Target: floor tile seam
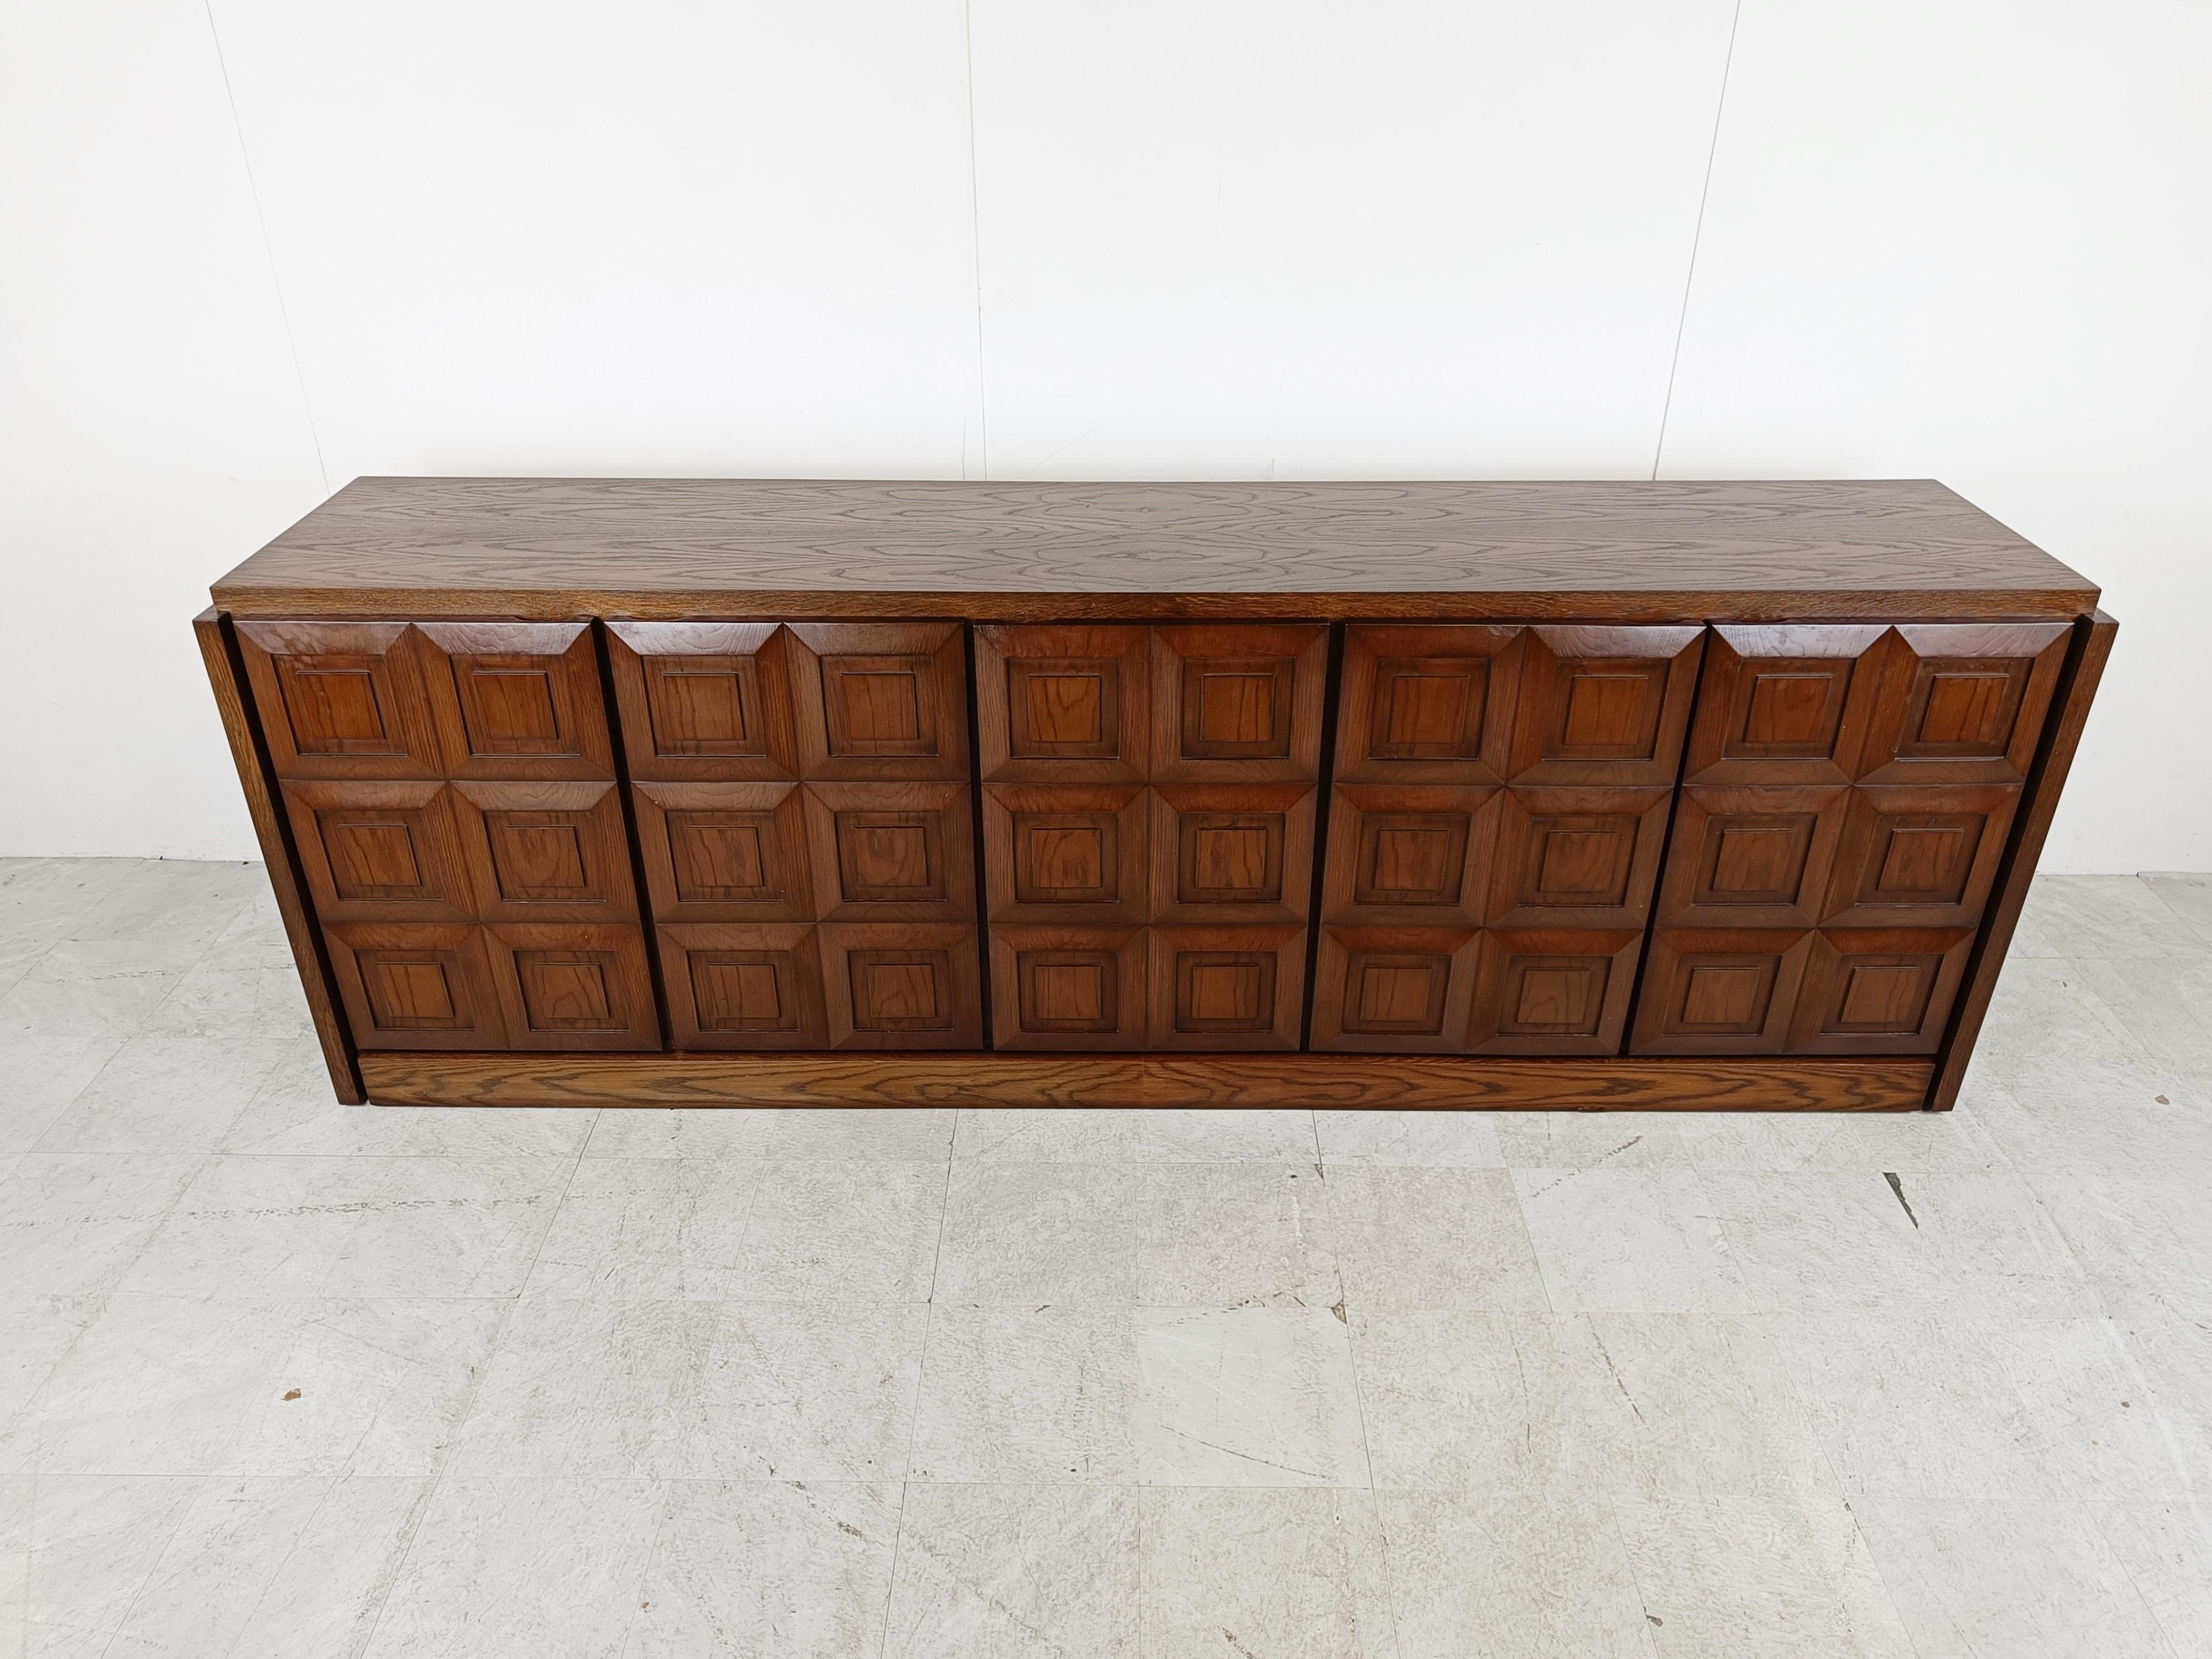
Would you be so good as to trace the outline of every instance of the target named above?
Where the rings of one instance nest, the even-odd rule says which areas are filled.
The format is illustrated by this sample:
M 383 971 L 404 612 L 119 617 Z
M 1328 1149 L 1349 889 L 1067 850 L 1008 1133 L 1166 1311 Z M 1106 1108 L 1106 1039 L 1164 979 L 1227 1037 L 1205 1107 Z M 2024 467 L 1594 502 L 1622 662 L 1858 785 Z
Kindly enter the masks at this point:
M 625 1613 L 623 1639 L 616 1652 L 625 1656 L 630 1652 L 630 1638 L 637 1622 L 637 1613 L 647 1607 L 647 1593 L 651 1583 L 653 1563 L 668 1521 L 671 1502 L 670 1483 L 665 1480 L 653 1481 L 658 1500 L 655 1504 L 653 1534 L 640 1565 L 637 1581 Z
M 1636 1600 L 1638 1610 L 1644 1621 L 1640 1633 L 1644 1652 L 1652 1659 L 1658 1659 L 1657 1643 L 1652 1634 L 1655 1616 L 1651 1613 L 1634 1552 L 1629 1547 L 1626 1530 L 1620 1519 L 1619 1495 L 1609 1492 L 1604 1495 L 1605 1513 L 1620 1559 L 1627 1573 L 1630 1589 Z
M 203 1476 L 190 1495 L 179 1504 L 176 1521 L 151 1559 L 98 1651 L 102 1659 L 114 1648 L 136 1607 L 159 1572 L 160 1565 L 173 1548 L 212 1478 Z
M 571 1160 L 568 1178 L 548 1214 L 545 1226 L 511 1297 L 488 1298 L 505 1304 L 483 1352 L 481 1364 L 472 1376 L 467 1395 L 453 1417 L 451 1430 L 434 1454 L 432 1469 L 406 1528 L 405 1536 L 389 1577 L 378 1596 L 368 1628 L 353 1651 L 356 1657 L 370 1653 L 394 1595 L 404 1583 L 405 1570 L 451 1471 L 490 1371 L 495 1364 L 544 1240 L 582 1158 L 581 1146 Z
M 1357 1343 L 1348 1293 L 1340 1261 L 1334 1265 L 1340 1296 L 1332 1311 L 1343 1325 L 1346 1358 L 1358 1431 L 1361 1455 L 1366 1472 L 1366 1491 L 1380 1553 L 1385 1602 L 1393 1651 L 1402 1656 L 1403 1642 L 1400 1628 L 1392 1547 L 1389 1532 L 1382 1521 L 1381 1500 L 1375 1476 L 1373 1452 L 1364 1407 Z M 1316 1133 L 1317 1175 L 1323 1170 L 1316 1121 Z
M 348 1477 L 341 1474 L 327 1478 L 324 1490 L 306 1521 L 298 1528 L 275 1569 L 269 1573 L 251 1607 L 239 1622 L 235 1634 L 223 1650 L 223 1659 L 228 1659 L 243 1640 L 258 1611 L 329 1504 L 331 1496 Z
M 404 1582 L 405 1571 L 449 1474 L 490 1371 L 497 1358 L 544 1243 L 581 1161 L 582 1152 L 580 1145 L 560 1196 L 549 1211 L 545 1225 L 511 1297 L 484 1298 L 505 1304 L 483 1349 L 480 1365 L 473 1373 L 466 1396 L 451 1419 L 451 1429 L 433 1454 L 433 1467 L 406 1525 L 404 1537 L 389 1577 L 377 1595 L 368 1628 L 352 1650 L 355 1659 L 370 1653 L 392 1598 Z

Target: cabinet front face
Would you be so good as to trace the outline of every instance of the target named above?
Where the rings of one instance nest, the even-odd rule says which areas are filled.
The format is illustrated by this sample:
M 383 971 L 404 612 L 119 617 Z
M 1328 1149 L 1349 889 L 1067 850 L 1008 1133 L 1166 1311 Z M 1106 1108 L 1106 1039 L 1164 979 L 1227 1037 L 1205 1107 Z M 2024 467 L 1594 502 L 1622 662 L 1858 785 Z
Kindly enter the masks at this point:
M 1644 1054 L 1919 1054 L 1940 1047 L 1974 933 L 1983 920 L 2054 690 L 2069 629 L 2064 624 L 1906 624 L 1895 625 L 1717 627 L 1706 660 L 1632 1048 Z
M 963 635 L 957 623 L 609 623 L 610 654 L 630 775 L 630 792 L 675 1044 L 679 1049 L 980 1048 L 982 1024 Z
M 1297 1047 L 1302 1022 L 1305 926 L 1310 902 L 1328 633 L 1320 624 L 1226 623 L 1191 627 L 1006 625 L 976 629 L 977 706 L 995 1043 L 1001 1048 L 1249 1049 Z
M 1585 1054 L 1618 1053 L 1661 860 L 1699 659 L 1700 630 L 1690 628 L 1507 628 L 1486 625 L 1354 623 L 1346 628 L 1314 1001 L 1312 1046 L 1329 1049 Z
M 247 622 L 236 629 L 288 817 L 356 1043 L 365 1048 L 650 1049 L 661 1039 L 595 653 L 588 624 Z

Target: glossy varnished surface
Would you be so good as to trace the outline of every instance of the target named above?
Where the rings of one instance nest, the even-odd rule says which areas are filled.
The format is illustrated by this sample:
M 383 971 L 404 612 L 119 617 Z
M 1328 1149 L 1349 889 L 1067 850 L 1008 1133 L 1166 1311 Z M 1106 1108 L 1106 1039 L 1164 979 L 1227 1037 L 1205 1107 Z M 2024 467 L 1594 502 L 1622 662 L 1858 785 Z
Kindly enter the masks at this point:
M 1832 617 L 2076 616 L 2094 605 L 2095 586 L 1934 481 L 1669 483 L 1034 483 L 794 481 L 360 478 L 214 586 L 217 606 L 237 616 L 967 617 L 980 620 L 1242 617 L 1583 617 L 1619 621 L 1815 619 Z

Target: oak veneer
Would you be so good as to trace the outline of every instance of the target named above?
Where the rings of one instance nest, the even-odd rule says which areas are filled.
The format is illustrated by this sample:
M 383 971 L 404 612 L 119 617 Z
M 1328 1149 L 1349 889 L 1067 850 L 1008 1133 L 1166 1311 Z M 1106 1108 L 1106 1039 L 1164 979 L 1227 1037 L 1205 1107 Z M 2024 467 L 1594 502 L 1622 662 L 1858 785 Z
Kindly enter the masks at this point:
M 1954 1098 L 2112 638 L 2090 584 L 1935 483 L 988 485 L 672 481 L 361 479 L 215 586 L 216 608 L 195 624 L 340 1097 L 877 1102 L 1942 1108 Z

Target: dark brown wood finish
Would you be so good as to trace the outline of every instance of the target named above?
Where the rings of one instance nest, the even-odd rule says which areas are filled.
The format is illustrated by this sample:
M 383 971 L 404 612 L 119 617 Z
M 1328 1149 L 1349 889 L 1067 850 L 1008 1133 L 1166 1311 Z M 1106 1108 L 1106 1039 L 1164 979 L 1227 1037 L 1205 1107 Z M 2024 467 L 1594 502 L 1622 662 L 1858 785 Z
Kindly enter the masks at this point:
M 1201 1055 L 950 1054 L 574 1056 L 377 1053 L 362 1056 L 373 1098 L 391 1105 L 642 1106 L 1323 1108 L 1342 1109 L 1484 1109 L 1911 1111 L 1921 1107 L 1934 1066 L 1929 1060 L 1527 1059 L 1413 1055 L 1252 1054 Z
M 1295 1049 L 1303 1022 L 1308 910 L 1311 898 L 1328 632 L 1317 623 L 1175 627 L 987 626 L 975 630 L 980 772 L 993 977 L 993 1042 L 1000 1048 Z
M 359 1104 L 367 1098 L 340 1002 L 340 994 L 304 892 L 306 883 L 285 830 L 274 781 L 234 646 L 217 612 L 210 607 L 194 618 L 194 631 L 232 755 L 336 1097 L 344 1103 Z
M 725 1098 L 739 1074 L 804 1100 L 1053 1097 L 1106 1103 L 1236 1104 L 1267 1079 L 1272 1103 L 1634 1105 L 1892 1106 L 1952 1102 L 2112 641 L 2087 583 L 1935 484 L 981 486 L 556 480 L 361 480 L 222 582 L 201 638 L 341 1097 L 362 1078 L 420 1097 L 605 1084 L 611 1097 L 670 1097 Z
M 1674 622 L 2079 616 L 2095 604 L 2095 586 L 1934 481 L 1655 483 L 985 483 L 797 481 L 359 478 L 215 586 L 217 607 L 237 616 L 744 618 L 907 617 L 1026 622 L 1373 617 Z
M 2039 739 L 2071 630 L 2057 623 L 1714 628 L 1632 1048 L 1638 1054 L 1926 1054 L 1939 1047 Z
M 630 792 L 675 1042 L 678 1048 L 981 1048 L 983 1039 L 963 630 L 951 623 L 666 623 L 616 620 L 608 624 L 610 664 L 631 774 Z
M 2118 621 L 2099 610 L 2078 623 L 2054 695 L 2056 708 L 2033 762 L 2026 791 L 2027 808 L 2019 814 L 1988 908 L 1988 917 L 1968 958 L 1965 984 L 1943 1043 L 1927 1103 L 1931 1110 L 1949 1110 L 1954 1105 L 2007 951 L 2030 889 L 2034 870 L 2082 735 L 2094 696 L 2116 640 Z
M 630 853 L 591 628 L 574 623 L 339 623 L 279 619 L 243 624 L 238 635 L 282 793 L 354 1042 L 360 1048 L 637 1049 L 660 1047 L 659 1018 L 641 934 Z
M 1697 678 L 1704 630 L 1692 628 L 1413 625 L 1362 622 L 1346 629 L 1311 1046 L 1320 1049 L 1601 1055 L 1618 1052 L 1662 850 Z M 1377 956 L 1376 929 L 1389 929 L 1389 950 Z

